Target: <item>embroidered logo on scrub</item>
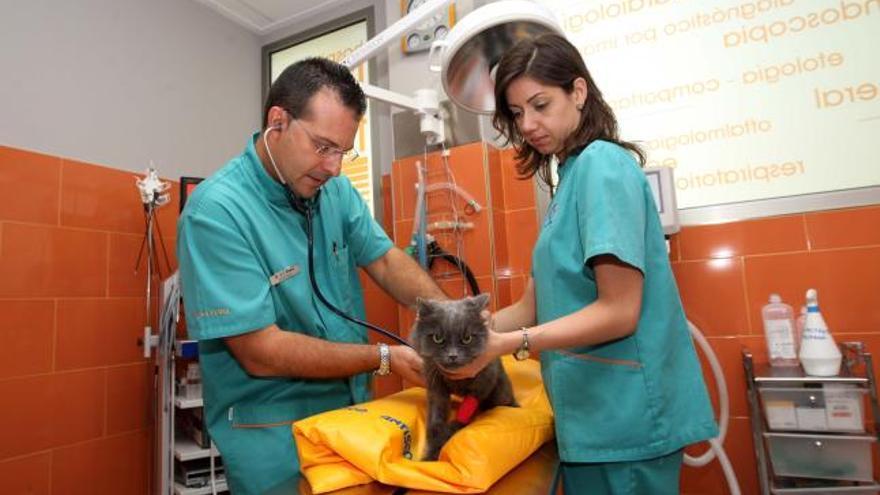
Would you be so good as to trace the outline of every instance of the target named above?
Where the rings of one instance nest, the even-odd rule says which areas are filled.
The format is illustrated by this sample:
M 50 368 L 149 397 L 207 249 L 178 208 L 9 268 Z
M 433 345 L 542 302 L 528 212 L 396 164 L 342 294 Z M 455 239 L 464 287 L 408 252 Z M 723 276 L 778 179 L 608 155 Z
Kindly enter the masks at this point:
M 204 310 L 196 312 L 196 317 L 199 318 L 212 317 L 225 316 L 231 314 L 230 310 L 227 308 L 219 308 L 215 309 Z
M 299 266 L 295 264 L 296 265 L 291 265 L 274 274 L 270 276 L 270 281 L 273 286 L 276 286 L 286 280 L 298 274 L 300 270 Z

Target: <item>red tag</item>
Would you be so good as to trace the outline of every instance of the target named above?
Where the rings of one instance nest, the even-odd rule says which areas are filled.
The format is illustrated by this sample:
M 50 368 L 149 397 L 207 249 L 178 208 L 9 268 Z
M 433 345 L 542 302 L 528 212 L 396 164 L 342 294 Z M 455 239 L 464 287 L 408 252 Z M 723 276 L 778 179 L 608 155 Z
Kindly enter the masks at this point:
M 470 395 L 464 397 L 458 409 L 456 416 L 457 421 L 464 424 L 468 424 L 471 420 L 477 411 L 479 403 L 476 397 Z

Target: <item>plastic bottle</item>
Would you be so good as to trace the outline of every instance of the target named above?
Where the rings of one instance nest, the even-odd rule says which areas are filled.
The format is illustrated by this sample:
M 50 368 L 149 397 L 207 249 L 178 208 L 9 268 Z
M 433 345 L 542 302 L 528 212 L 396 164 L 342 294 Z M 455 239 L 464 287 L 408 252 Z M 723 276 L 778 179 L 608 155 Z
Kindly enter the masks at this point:
M 802 336 L 806 318 L 807 310 L 806 306 L 801 306 L 799 315 L 796 320 L 796 340 L 799 344 L 802 340 Z
M 813 289 L 809 289 L 806 294 L 807 312 L 802 338 L 800 357 L 804 370 L 808 375 L 819 376 L 835 376 L 839 374 L 842 358 L 841 352 L 832 337 L 819 309 L 817 291 Z
M 797 342 L 795 334 L 795 323 L 791 306 L 782 302 L 781 297 L 775 293 L 770 295 L 769 303 L 762 308 L 762 316 L 769 357 L 771 366 L 798 366 L 797 349 Z

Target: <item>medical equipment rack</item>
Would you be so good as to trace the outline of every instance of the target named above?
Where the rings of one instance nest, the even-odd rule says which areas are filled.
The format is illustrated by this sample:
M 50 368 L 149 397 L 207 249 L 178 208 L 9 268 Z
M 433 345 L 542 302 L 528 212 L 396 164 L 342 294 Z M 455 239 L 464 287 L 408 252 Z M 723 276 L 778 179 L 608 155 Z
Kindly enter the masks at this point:
M 197 444 L 196 441 L 175 431 L 172 449 L 174 454 L 175 463 L 184 464 L 213 456 L 219 465 L 220 456 L 219 452 L 211 441 L 211 448 L 204 448 Z M 170 481 L 175 495 L 207 495 L 212 493 L 211 483 L 196 487 L 188 487 L 174 478 L 174 472 Z M 174 407 L 175 417 L 178 411 L 204 407 L 202 398 L 185 398 L 174 396 Z M 225 477 L 216 480 L 217 493 L 228 493 Z M 172 417 L 172 424 L 177 425 Z M 174 467 L 181 469 L 178 465 Z
M 757 466 L 760 491 L 761 495 L 814 494 L 859 494 L 880 493 L 880 484 L 873 476 L 873 458 L 877 450 L 877 441 L 880 436 L 880 413 L 872 357 L 862 342 L 847 342 L 840 345 L 843 357 L 840 375 L 832 377 L 807 376 L 801 367 L 772 367 L 767 364 L 756 364 L 750 351 L 746 348 L 742 350 L 751 426 Z M 861 421 L 870 425 L 870 430 L 857 433 L 800 428 L 770 427 L 764 395 L 772 391 L 801 391 L 808 410 L 823 403 L 827 384 L 836 384 L 857 395 L 862 413 Z M 794 457 L 805 456 L 814 459 L 812 467 L 821 466 L 822 451 L 853 452 L 856 445 L 866 444 L 867 459 L 857 458 L 857 463 L 867 464 L 870 480 L 835 479 L 827 473 L 815 478 L 806 473 L 799 476 L 781 476 L 774 471 L 774 452 L 781 468 L 788 468 L 783 459 L 787 454 L 778 444 L 775 451 L 771 442 L 780 440 L 798 451 Z M 863 394 L 869 397 L 870 419 L 865 408 Z
M 205 495 L 215 493 L 224 493 L 228 491 L 224 477 L 216 475 L 223 472 L 219 453 L 208 437 L 203 419 L 192 418 L 188 424 L 191 428 L 186 432 L 177 417 L 185 410 L 202 409 L 203 403 L 200 392 L 178 395 L 177 365 L 197 363 L 198 357 L 198 342 L 177 338 L 178 315 L 181 305 L 178 276 L 176 272 L 161 284 L 159 335 L 155 353 L 156 391 L 155 407 L 157 428 L 156 439 L 156 493 L 163 495 Z M 211 485 L 211 473 L 214 473 L 214 486 Z M 199 435 L 193 433 L 197 428 Z

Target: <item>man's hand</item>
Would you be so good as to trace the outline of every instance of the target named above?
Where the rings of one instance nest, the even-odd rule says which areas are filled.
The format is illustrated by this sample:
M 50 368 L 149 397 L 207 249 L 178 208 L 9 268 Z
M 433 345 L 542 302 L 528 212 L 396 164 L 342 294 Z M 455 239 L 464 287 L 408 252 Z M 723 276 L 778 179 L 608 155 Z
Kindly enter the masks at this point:
M 391 354 L 390 361 L 391 371 L 399 376 L 406 381 L 421 386 L 426 386 L 422 373 L 423 360 L 416 352 L 415 350 L 407 346 L 401 345 L 388 346 Z

